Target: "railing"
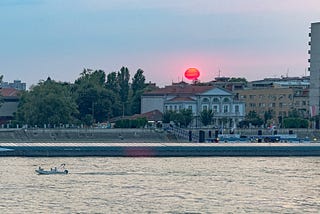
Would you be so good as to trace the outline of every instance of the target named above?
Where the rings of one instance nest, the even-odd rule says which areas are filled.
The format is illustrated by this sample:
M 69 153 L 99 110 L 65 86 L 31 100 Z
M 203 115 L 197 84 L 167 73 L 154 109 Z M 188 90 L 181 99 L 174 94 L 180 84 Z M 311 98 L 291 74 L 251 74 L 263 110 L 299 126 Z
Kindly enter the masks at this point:
M 164 130 L 169 132 L 173 134 L 179 139 L 183 139 L 188 141 L 190 140 L 189 137 L 190 137 L 189 130 L 186 130 L 170 124 L 163 124 L 163 128 Z M 193 132 L 191 132 L 191 141 L 194 142 L 198 142 L 199 140 L 199 135 Z

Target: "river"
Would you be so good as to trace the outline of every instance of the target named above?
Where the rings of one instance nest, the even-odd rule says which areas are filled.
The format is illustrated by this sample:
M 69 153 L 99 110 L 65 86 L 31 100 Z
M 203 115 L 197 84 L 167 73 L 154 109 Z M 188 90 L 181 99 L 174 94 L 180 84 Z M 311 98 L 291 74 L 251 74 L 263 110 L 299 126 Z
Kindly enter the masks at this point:
M 260 157 L 256 158 L 244 157 L 182 158 L 105 158 L 101 157 L 79 158 L 0 158 L 0 213 L 174 213 L 314 213 L 318 213 L 320 209 L 320 157 L 296 157 L 280 158 Z M 69 175 L 37 175 L 34 170 L 39 166 L 47 169 L 65 162 Z

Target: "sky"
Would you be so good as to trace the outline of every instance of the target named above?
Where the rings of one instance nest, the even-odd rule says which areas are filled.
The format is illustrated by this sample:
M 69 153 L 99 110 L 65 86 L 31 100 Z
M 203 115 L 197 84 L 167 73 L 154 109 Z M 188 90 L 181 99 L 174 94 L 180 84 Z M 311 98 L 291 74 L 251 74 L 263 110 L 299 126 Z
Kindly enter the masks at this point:
M 195 1 L 187 0 L 34 0 L 0 0 L 0 74 L 4 76 L 4 81 L 20 80 L 27 83 L 27 88 L 49 77 L 57 81 L 74 82 L 85 68 L 96 70 L 101 69 L 108 73 L 120 70 L 122 66 L 128 67 L 132 78 L 139 67 L 143 70 L 147 82 L 154 82 L 162 86 L 183 80 L 188 82 L 183 73 L 190 67 L 198 68 L 200 72 L 199 80 L 203 82 L 210 81 L 219 76 L 230 77 L 242 77 L 252 80 L 272 77 L 309 75 L 308 68 L 309 32 L 311 23 L 320 21 L 320 0 L 199 0 Z

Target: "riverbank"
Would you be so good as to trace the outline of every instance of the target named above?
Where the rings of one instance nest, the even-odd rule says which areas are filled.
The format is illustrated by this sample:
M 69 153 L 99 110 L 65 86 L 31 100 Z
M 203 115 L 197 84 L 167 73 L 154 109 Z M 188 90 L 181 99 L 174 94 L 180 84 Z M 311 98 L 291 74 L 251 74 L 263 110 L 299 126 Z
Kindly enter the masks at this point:
M 0 130 L 0 156 L 45 157 L 64 157 L 87 156 L 131 157 L 183 157 L 240 156 L 248 157 L 259 156 L 320 156 L 320 143 L 314 142 L 300 143 L 302 142 L 288 143 L 281 142 L 273 143 L 222 142 L 216 143 L 211 142 L 197 143 L 179 139 L 170 133 L 149 129 L 30 129 L 26 130 L 22 129 L 14 129 L 12 130 Z
M 3 150 L 0 149 L 0 156 L 11 156 L 34 157 L 70 157 L 93 156 L 120 157 L 207 157 L 220 156 L 224 157 L 241 156 L 245 157 L 266 156 L 274 157 L 303 156 L 320 156 L 320 143 L 92 143 L 72 143 L 58 142 L 56 143 L 23 143 L 19 144 L 1 143 L 0 146 Z
M 139 143 L 148 142 L 171 142 L 176 139 L 171 139 L 169 135 L 165 132 L 157 130 L 151 129 L 0 129 L 0 142 L 23 143 L 37 143 L 42 142 L 46 143 L 63 142 L 102 142 L 106 143 L 110 142 L 141 142 Z

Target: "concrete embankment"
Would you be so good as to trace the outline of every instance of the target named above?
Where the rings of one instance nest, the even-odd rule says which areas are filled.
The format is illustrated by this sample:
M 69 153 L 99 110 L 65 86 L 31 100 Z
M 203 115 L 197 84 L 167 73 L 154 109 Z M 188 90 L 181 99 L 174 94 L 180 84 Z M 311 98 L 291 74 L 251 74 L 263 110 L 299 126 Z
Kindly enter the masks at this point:
M 117 129 L 102 130 L 96 129 L 85 130 L 81 129 L 76 129 L 72 130 L 66 129 L 57 130 L 44 129 L 24 130 L 0 130 L 0 156 L 45 157 L 73 157 L 80 156 L 84 157 L 89 156 L 124 157 L 199 157 L 222 156 L 246 156 L 250 157 L 257 156 L 320 156 L 320 143 L 188 143 L 177 142 L 173 139 L 168 137 L 167 133 L 144 129 L 129 129 L 125 130 Z
M 123 142 L 169 142 L 169 139 L 167 133 L 151 129 L 0 129 L 0 143 L 3 142 L 21 143 L 28 142 L 46 142 L 50 143 L 57 142 Z
M 0 156 L 12 156 L 35 157 L 66 157 L 95 156 L 118 157 L 199 157 L 222 156 L 241 156 L 245 157 L 266 156 L 274 157 L 305 156 L 320 156 L 320 143 L 304 143 L 300 144 L 286 143 L 271 143 L 273 144 L 261 143 L 257 144 L 253 143 L 220 143 L 216 144 L 212 143 L 84 143 L 80 144 L 60 143 L 58 144 L 33 144 L 11 145 L 3 146 L 1 147 L 7 150 L 1 151 L 0 149 Z

